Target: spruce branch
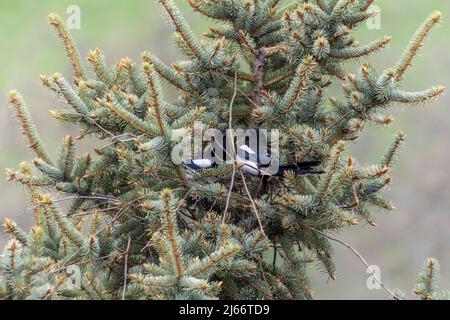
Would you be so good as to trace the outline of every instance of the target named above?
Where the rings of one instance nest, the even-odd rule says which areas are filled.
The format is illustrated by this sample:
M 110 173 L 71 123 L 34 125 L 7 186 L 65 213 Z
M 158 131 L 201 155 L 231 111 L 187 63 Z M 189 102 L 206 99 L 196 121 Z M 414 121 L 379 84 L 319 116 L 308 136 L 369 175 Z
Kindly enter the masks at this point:
M 113 78 L 110 71 L 107 67 L 106 65 L 105 58 L 102 51 L 98 48 L 94 49 L 96 50 L 90 50 L 88 54 L 88 60 L 91 64 L 92 68 L 98 79 L 100 81 L 105 85 L 109 87 L 113 84 Z
M 204 54 L 199 42 L 194 35 L 192 31 L 182 16 L 180 11 L 175 5 L 172 0 L 159 0 L 159 3 L 163 6 L 173 25 L 176 32 L 180 35 L 184 42 L 189 48 L 196 58 L 200 60 L 202 59 Z
M 442 14 L 440 11 L 436 11 L 431 14 L 420 28 L 416 32 L 402 57 L 396 66 L 395 71 L 395 81 L 397 82 L 401 80 L 407 70 L 411 65 L 413 60 L 417 55 L 420 49 L 423 45 L 425 39 L 434 26 L 436 26 L 442 19 Z
M 75 161 L 75 150 L 74 142 L 71 136 L 67 135 L 61 148 L 58 164 L 58 166 L 63 176 L 63 180 L 70 180 L 74 165 Z
M 39 158 L 43 159 L 46 163 L 52 164 L 52 160 L 50 158 L 46 149 L 32 120 L 25 102 L 20 94 L 16 91 L 11 91 L 9 94 L 9 101 L 11 105 L 14 109 L 17 117 L 21 123 L 22 131 L 23 135 L 25 136 L 29 143 L 30 148 L 34 151 Z
M 70 33 L 67 29 L 61 17 L 54 13 L 51 13 L 48 17 L 50 24 L 54 27 L 64 44 L 66 51 L 68 57 L 71 62 L 75 77 L 80 80 L 85 78 L 85 72 L 84 68 L 81 63 L 80 55 Z
M 130 112 L 118 105 L 114 103 L 106 101 L 101 101 L 101 104 L 107 108 L 112 112 L 119 118 L 126 123 L 132 128 L 139 132 L 144 134 L 150 137 L 154 137 L 158 134 L 145 122 Z
M 6 233 L 10 234 L 18 240 L 23 246 L 27 246 L 30 242 L 31 239 L 30 239 L 28 234 L 18 227 L 16 223 L 13 221 L 7 218 L 6 217 L 3 223 L 3 227 Z
M 366 46 L 357 47 L 353 48 L 353 47 L 342 49 L 334 50 L 330 50 L 329 56 L 339 59 L 343 59 L 347 60 L 359 58 L 363 56 L 366 56 L 370 54 L 380 50 L 386 47 L 390 42 L 393 38 L 387 36 L 382 39 L 374 41 Z
M 346 146 L 344 142 L 340 140 L 335 146 L 328 162 L 325 175 L 322 179 L 318 191 L 318 193 L 321 198 L 325 197 L 325 196 L 329 191 L 332 179 L 336 172 L 339 168 L 342 154 L 345 150 Z
M 57 89 L 58 96 L 61 98 L 70 106 L 77 112 L 85 116 L 89 116 L 89 109 L 77 93 L 63 77 L 60 73 L 55 73 L 51 78 L 51 80 Z
M 82 235 L 63 214 L 54 202 L 52 198 L 48 195 L 43 195 L 40 200 L 45 210 L 48 214 L 52 215 L 54 220 L 58 225 L 61 231 L 74 245 L 80 249 L 85 247 L 86 243 Z
M 182 256 L 177 239 L 178 230 L 176 222 L 176 213 L 174 204 L 174 200 L 172 196 L 172 192 L 170 189 L 166 189 L 161 192 L 162 209 L 163 211 L 162 220 L 168 240 L 170 243 L 171 249 L 170 253 L 168 252 L 173 260 L 174 264 L 174 269 L 178 278 L 182 277 L 185 271 L 185 267 L 182 261 Z
M 180 90 L 184 91 L 188 91 L 188 86 L 184 78 L 181 77 L 177 71 L 170 67 L 164 64 L 160 59 L 153 55 L 147 52 L 143 52 L 142 57 L 143 61 L 152 64 L 157 73 L 165 80 L 172 85 Z
M 157 121 L 159 129 L 161 135 L 165 135 L 165 130 L 166 132 L 165 126 L 166 126 L 162 117 L 161 110 L 161 100 L 160 95 L 161 95 L 159 86 L 159 82 L 153 70 L 152 66 L 148 62 L 144 62 L 143 67 L 145 73 L 147 78 L 147 82 L 149 90 L 150 96 L 149 106 L 154 109 L 154 115 Z M 147 113 L 150 114 L 150 107 Z
M 312 74 L 317 71 L 318 66 L 315 61 L 313 56 L 306 56 L 303 60 L 299 65 L 297 69 L 294 77 L 289 88 L 283 98 L 280 108 L 282 110 L 286 113 L 290 111 L 296 103 L 299 98 L 303 95 L 308 88 L 308 83 Z
M 407 92 L 398 90 L 391 93 L 390 97 L 393 102 L 408 104 L 422 104 L 434 99 L 435 99 L 441 95 L 445 92 L 445 87 L 441 86 L 437 86 L 421 92 Z
M 434 258 L 428 258 L 424 266 L 424 270 L 419 276 L 416 284 L 412 292 L 422 300 L 448 300 L 449 298 L 450 292 L 446 291 L 437 292 L 437 282 L 439 281 L 440 273 L 440 265 L 438 260 Z
M 381 163 L 381 166 L 389 168 L 392 167 L 393 164 L 400 148 L 406 137 L 406 135 L 401 131 L 395 135 L 394 140 L 392 144 L 383 159 Z

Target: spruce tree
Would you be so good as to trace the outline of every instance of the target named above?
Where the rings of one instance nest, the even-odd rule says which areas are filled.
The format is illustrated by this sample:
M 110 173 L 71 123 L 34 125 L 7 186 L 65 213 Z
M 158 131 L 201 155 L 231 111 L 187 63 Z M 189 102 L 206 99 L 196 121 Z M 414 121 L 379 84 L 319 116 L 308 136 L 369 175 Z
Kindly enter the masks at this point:
M 312 299 L 313 293 L 307 270 L 318 267 L 335 280 L 333 258 L 333 233 L 364 222 L 374 226 L 373 212 L 395 208 L 382 192 L 391 183 L 390 173 L 405 136 L 402 132 L 396 134 L 391 145 L 377 164 L 365 166 L 347 154 L 347 146 L 358 138 L 367 124 L 389 125 L 393 120 L 387 111 L 396 104 L 424 104 L 443 94 L 442 85 L 418 92 L 402 89 L 401 83 L 429 32 L 441 19 L 441 12 L 433 12 L 417 31 L 397 64 L 378 72 L 366 58 L 386 47 L 392 39 L 387 37 L 362 45 L 353 38 L 353 30 L 374 15 L 368 10 L 374 0 L 299 0 L 289 4 L 279 0 L 187 0 L 194 11 L 213 20 L 213 27 L 200 39 L 191 29 L 173 0 L 159 0 L 174 31 L 176 46 L 185 59 L 168 66 L 152 53 L 144 52 L 139 62 L 126 58 L 108 66 L 100 48 L 89 52 L 86 66 L 61 18 L 53 13 L 48 18 L 62 41 L 73 69 L 73 79 L 66 80 L 61 74 L 41 76 L 42 84 L 67 106 L 65 110 L 50 111 L 56 120 L 79 127 L 80 135 L 64 137 L 57 158 L 50 154 L 41 139 L 20 92 L 10 91 L 9 99 L 27 142 L 35 155 L 35 160 L 22 162 L 17 170 L 7 169 L 7 179 L 26 186 L 34 211 L 35 224 L 28 233 L 7 218 L 2 225 L 11 238 L 2 255 L 0 297 L 17 299 Z M 206 129 L 257 128 L 279 131 L 279 153 L 282 164 L 291 165 L 301 161 L 320 162 L 317 173 L 302 174 L 289 170 L 268 179 L 246 173 L 241 165 L 230 163 L 192 172 L 184 165 L 172 162 L 171 153 L 179 141 L 172 139 L 175 131 L 190 135 L 196 122 L 202 122 Z M 431 260 L 415 291 L 422 298 L 438 298 L 427 275 L 434 268 Z M 96 148 L 83 155 L 76 154 L 76 141 L 89 136 L 98 137 Z M 166 82 L 179 97 L 171 102 L 163 99 L 160 81 Z M 67 286 L 75 267 L 80 269 L 81 279 L 78 286 Z M 352 60 L 362 63 L 356 74 L 349 73 L 345 64 Z M 334 84 L 339 84 L 343 95 L 336 97 L 328 95 Z

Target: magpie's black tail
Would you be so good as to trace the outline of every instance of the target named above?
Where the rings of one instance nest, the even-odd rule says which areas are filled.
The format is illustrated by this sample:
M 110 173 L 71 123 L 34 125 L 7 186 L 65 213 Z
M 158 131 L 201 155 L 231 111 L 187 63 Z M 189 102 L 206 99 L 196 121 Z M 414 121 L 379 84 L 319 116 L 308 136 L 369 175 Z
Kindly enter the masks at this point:
M 322 163 L 319 161 L 306 161 L 302 162 L 298 162 L 296 166 L 299 167 L 316 167 L 320 165 Z
M 298 163 L 294 165 L 290 165 L 280 166 L 280 167 L 277 174 L 279 176 L 283 176 L 284 172 L 289 171 L 293 171 L 296 175 L 309 174 L 320 174 L 324 172 L 322 170 L 318 170 L 315 168 L 321 164 L 321 162 L 317 161 L 306 161 L 304 162 L 298 162 Z

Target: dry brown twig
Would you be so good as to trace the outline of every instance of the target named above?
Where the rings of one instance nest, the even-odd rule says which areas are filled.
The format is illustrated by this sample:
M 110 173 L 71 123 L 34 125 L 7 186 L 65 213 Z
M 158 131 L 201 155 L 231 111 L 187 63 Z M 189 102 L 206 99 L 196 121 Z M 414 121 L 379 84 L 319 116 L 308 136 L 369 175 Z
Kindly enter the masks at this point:
M 124 266 L 124 279 L 122 296 L 122 300 L 125 300 L 126 296 L 127 283 L 128 271 L 128 259 L 131 243 L 131 236 L 128 237 L 127 249 L 126 247 Z
M 236 163 L 234 155 L 235 152 L 234 147 L 234 140 L 232 136 L 231 136 L 229 140 L 231 142 L 233 159 L 233 170 L 230 184 L 226 200 L 226 203 L 223 215 L 222 222 L 223 223 L 225 222 L 228 211 L 230 200 L 235 179 L 236 171 Z M 231 135 L 232 123 L 232 114 L 234 102 L 237 94 L 237 72 L 235 69 L 234 86 L 234 92 L 230 103 L 229 110 L 229 131 Z
M 268 236 L 265 234 L 263 226 L 260 218 L 259 213 L 253 198 L 252 197 L 247 186 L 246 180 L 244 175 L 242 171 L 240 171 L 240 173 L 242 180 L 244 188 L 248 197 L 257 219 L 259 225 L 262 233 L 263 233 L 266 238 Z
M 383 283 L 379 278 L 373 269 L 359 252 L 349 244 L 339 239 L 333 237 L 323 232 L 318 230 L 311 227 L 305 226 L 307 228 L 324 236 L 329 239 L 338 243 L 344 246 L 355 254 L 358 258 L 367 268 L 367 269 L 374 278 L 377 283 L 380 284 L 383 289 L 396 300 L 402 300 L 402 298 L 396 294 Z

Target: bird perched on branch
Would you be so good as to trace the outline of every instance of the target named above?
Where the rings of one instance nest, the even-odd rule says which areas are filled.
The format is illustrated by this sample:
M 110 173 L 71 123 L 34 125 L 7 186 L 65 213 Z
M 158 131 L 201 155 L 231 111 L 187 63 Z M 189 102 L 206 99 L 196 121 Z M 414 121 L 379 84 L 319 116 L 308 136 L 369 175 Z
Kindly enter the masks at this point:
M 190 169 L 195 171 L 217 167 L 219 165 L 227 163 L 233 163 L 241 164 L 243 172 L 256 176 L 283 176 L 284 172 L 291 171 L 298 175 L 305 174 L 319 174 L 323 172 L 316 168 L 321 165 L 321 161 L 301 161 L 294 164 L 288 164 L 284 165 L 280 164 L 278 157 L 273 157 L 271 148 L 267 146 L 267 132 L 259 129 L 251 129 L 243 132 L 247 135 L 244 137 L 237 137 L 234 148 L 229 145 L 229 141 L 230 137 L 236 138 L 236 135 L 228 135 L 225 130 L 221 130 L 221 136 L 215 139 L 209 146 L 210 152 L 203 152 L 203 157 L 196 158 L 184 164 Z M 235 150 L 233 157 L 231 150 Z

